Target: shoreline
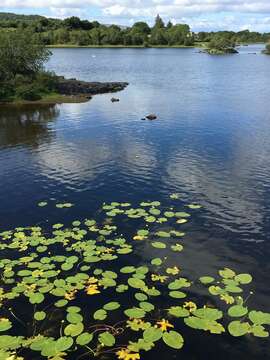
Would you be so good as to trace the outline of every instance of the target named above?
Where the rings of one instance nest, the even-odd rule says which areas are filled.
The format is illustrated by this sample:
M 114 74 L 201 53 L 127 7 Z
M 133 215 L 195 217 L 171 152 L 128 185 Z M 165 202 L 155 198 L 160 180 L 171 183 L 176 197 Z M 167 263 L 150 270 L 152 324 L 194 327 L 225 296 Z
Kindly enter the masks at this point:
M 85 103 L 91 100 L 92 96 L 91 97 L 81 94 L 83 95 L 63 95 L 55 93 L 56 94 L 50 94 L 43 97 L 39 100 L 32 101 L 28 100 L 20 100 L 22 99 L 12 101 L 0 102 L 0 106 L 13 106 L 34 105 L 54 105 L 81 103 Z
M 112 48 L 113 49 L 126 49 L 130 48 L 139 49 L 163 48 L 192 48 L 201 47 L 198 45 L 187 46 L 183 45 L 176 45 L 172 46 L 166 45 L 147 46 L 139 45 L 89 45 L 83 45 L 63 44 L 56 44 L 54 45 L 46 45 L 47 48 L 82 48 L 105 49 L 109 48 L 108 49 Z
M 43 104 L 51 105 L 71 103 L 83 103 L 87 102 L 91 100 L 93 96 L 101 94 L 112 94 L 124 90 L 129 84 L 126 82 L 90 82 L 82 81 L 74 79 L 67 79 L 62 76 L 58 76 L 58 82 L 55 91 L 48 94 L 40 94 L 41 99 L 35 100 L 11 99 L 10 101 L 0 101 L 0 106 L 18 106 L 31 104 L 36 105 L 45 105 Z
M 86 48 L 101 49 L 134 49 L 167 49 L 171 49 L 169 48 L 176 49 L 184 49 L 205 48 L 207 44 L 207 42 L 196 42 L 194 43 L 196 44 L 187 46 L 185 45 L 151 45 L 147 46 L 141 45 L 84 45 L 66 44 L 62 44 L 46 45 L 47 48 L 53 48 L 51 49 L 58 48 L 75 48 L 73 49 L 79 48 L 77 49 L 83 48 L 88 49 Z M 266 43 L 259 42 L 256 42 L 252 43 L 242 43 L 237 46 L 257 45 L 261 44 L 265 44 Z

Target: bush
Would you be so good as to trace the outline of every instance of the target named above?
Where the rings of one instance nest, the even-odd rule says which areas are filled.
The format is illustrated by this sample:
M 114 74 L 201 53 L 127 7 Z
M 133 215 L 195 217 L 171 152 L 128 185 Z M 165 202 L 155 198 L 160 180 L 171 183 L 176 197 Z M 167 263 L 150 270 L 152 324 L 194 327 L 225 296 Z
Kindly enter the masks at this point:
M 31 84 L 20 85 L 16 90 L 16 96 L 21 99 L 29 101 L 34 101 L 42 99 L 39 93 L 39 90 L 35 85 Z
M 34 82 L 36 87 L 42 92 L 50 92 L 55 90 L 58 82 L 57 77 L 53 72 L 46 72 L 44 71 L 37 74 Z
M 0 90 L 0 101 L 7 101 L 11 99 L 14 95 L 14 87 L 12 83 L 6 82 L 5 83 L 1 83 Z

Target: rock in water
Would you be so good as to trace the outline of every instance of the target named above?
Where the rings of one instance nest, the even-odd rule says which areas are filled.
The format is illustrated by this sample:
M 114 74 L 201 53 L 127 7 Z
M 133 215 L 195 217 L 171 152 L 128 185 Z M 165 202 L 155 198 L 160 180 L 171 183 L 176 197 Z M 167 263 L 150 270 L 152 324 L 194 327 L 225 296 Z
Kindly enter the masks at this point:
M 87 94 L 91 95 L 116 92 L 123 90 L 129 83 L 123 82 L 106 82 L 102 83 L 98 82 L 89 82 L 81 81 L 74 79 L 66 79 L 63 77 L 57 77 L 57 90 L 60 94 L 69 95 L 78 95 Z
M 151 120 L 156 120 L 157 119 L 157 115 L 153 114 L 150 114 L 146 116 L 146 119 Z

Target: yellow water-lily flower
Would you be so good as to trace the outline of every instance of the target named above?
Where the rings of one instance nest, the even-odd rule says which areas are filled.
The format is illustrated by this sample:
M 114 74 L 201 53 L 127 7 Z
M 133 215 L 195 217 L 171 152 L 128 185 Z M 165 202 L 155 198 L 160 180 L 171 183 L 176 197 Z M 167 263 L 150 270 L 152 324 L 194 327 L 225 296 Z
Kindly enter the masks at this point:
M 197 309 L 197 305 L 193 302 L 189 301 L 191 302 L 185 302 L 183 306 L 185 308 L 191 312 L 193 312 Z
M 89 285 L 86 289 L 87 295 L 95 295 L 100 293 L 100 291 L 98 289 L 98 285 L 94 284 L 93 285 Z
M 162 319 L 162 320 L 157 322 L 157 324 L 163 332 L 167 331 L 169 328 L 173 328 L 175 327 L 171 324 L 170 324 L 168 320 Z
M 141 241 L 145 239 L 145 237 L 143 236 L 137 235 L 133 237 L 133 240 Z
M 138 353 L 129 353 L 131 352 L 127 349 L 121 349 L 121 350 L 116 353 L 116 354 L 118 358 L 118 359 L 125 360 L 139 360 L 140 358 L 140 354 Z
M 161 281 L 159 282 L 164 283 L 168 278 L 168 276 L 165 276 L 153 274 L 151 276 L 152 281 Z
M 98 282 L 98 279 L 94 277 L 90 277 L 87 281 L 88 284 L 94 284 Z
M 113 253 L 114 251 L 115 250 L 111 248 L 107 248 L 103 250 L 103 253 Z
M 65 299 L 70 300 L 71 300 L 75 299 L 76 293 L 78 291 L 74 290 L 72 291 L 71 291 L 65 294 Z
M 233 304 L 235 301 L 233 297 L 227 294 L 221 294 L 220 297 L 220 299 L 226 302 L 226 304 Z

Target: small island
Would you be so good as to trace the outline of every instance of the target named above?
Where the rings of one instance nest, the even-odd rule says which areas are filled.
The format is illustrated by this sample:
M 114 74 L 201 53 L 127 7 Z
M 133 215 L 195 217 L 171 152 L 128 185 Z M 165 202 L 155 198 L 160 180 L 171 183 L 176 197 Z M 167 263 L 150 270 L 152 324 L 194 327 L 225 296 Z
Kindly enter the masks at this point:
M 231 38 L 227 37 L 228 38 L 224 37 L 216 36 L 212 38 L 212 39 L 208 44 L 206 52 L 211 55 L 216 55 L 233 54 L 237 54 L 238 52 L 235 47 L 236 47 L 236 43 Z
M 0 41 L 1 45 L 0 50 L 0 104 L 7 104 L 42 103 L 51 104 L 85 102 L 90 100 L 92 96 L 98 94 L 111 93 L 123 90 L 129 84 L 126 82 L 88 82 L 75 79 L 66 79 L 51 72 L 45 71 L 44 64 L 49 60 L 51 53 L 44 45 L 36 43 L 34 37 L 29 33 L 10 32 L 0 36 Z

